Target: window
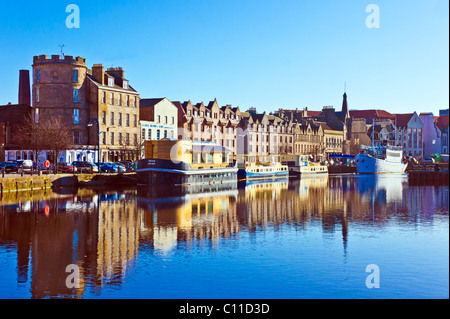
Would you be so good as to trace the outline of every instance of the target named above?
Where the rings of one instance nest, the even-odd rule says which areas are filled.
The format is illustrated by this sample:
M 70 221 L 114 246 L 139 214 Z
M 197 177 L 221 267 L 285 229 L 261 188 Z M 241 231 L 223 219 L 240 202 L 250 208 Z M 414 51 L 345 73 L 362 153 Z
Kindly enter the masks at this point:
M 138 143 L 137 134 L 134 134 L 134 145 L 138 145 Z
M 106 122 L 106 111 L 102 111 L 102 124 L 104 124 L 105 126 Z
M 126 114 L 126 126 L 129 127 L 130 125 L 130 114 Z
M 128 89 L 128 81 L 127 80 L 123 80 L 123 87 L 124 89 Z M 127 106 L 129 106 L 128 104 Z
M 167 130 L 164 130 L 164 138 L 167 138 Z
M 174 117 L 172 117 L 172 125 L 176 124 L 174 122 Z
M 35 108 L 34 117 L 34 122 L 35 124 L 39 123 L 39 108 Z
M 36 82 L 39 82 L 40 80 L 40 70 L 38 69 L 36 69 Z
M 138 106 L 137 103 L 138 105 L 137 100 L 137 96 L 134 96 L 134 107 L 136 107 Z
M 119 145 L 122 145 L 122 141 L 123 143 L 122 138 L 122 134 L 123 133 L 119 132 Z
M 73 123 L 75 124 L 79 124 L 79 109 L 74 109 L 73 114 Z
M 152 138 L 151 134 L 152 135 L 151 129 L 148 129 L 147 136 L 148 136 L 148 140 L 151 140 Z
M 103 91 L 102 94 L 102 103 L 106 103 L 106 92 Z
M 157 140 L 160 140 L 160 131 L 158 128 L 157 133 Z
M 114 125 L 114 112 L 111 112 L 111 118 L 110 119 L 111 125 Z
M 119 113 L 119 116 L 118 125 L 122 126 L 122 113 Z
M 191 110 L 188 110 L 187 113 L 188 116 L 191 116 Z
M 114 132 L 111 132 L 111 145 L 114 145 Z
M 160 123 L 160 115 L 158 115 L 157 118 L 157 123 Z
M 118 105 L 121 106 L 122 104 L 122 94 L 119 94 Z
M 102 132 L 102 143 L 103 145 L 106 144 L 106 132 Z
M 133 121 L 134 127 L 137 127 L 137 116 L 138 115 L 134 114 L 134 120 Z
M 76 130 L 74 131 L 73 132 L 73 143 L 76 145 L 80 144 L 79 133 L 80 132 Z
M 35 102 L 39 102 L 39 88 L 36 88 L 35 93 Z
M 112 91 L 110 94 L 110 104 L 113 105 L 114 105 L 114 94 Z
M 114 86 L 114 78 L 112 77 L 108 77 L 108 86 L 112 86 L 110 87 Z
M 130 106 L 130 99 L 128 94 L 126 97 L 126 106 Z
M 145 140 L 145 128 L 142 128 L 141 131 L 141 139 L 144 140 Z
M 130 138 L 129 133 L 126 133 L 126 145 L 130 145 Z
M 168 118 L 169 117 L 165 116 L 165 120 L 164 124 L 167 124 L 168 122 Z
M 72 78 L 72 82 L 78 82 L 78 70 L 73 70 Z

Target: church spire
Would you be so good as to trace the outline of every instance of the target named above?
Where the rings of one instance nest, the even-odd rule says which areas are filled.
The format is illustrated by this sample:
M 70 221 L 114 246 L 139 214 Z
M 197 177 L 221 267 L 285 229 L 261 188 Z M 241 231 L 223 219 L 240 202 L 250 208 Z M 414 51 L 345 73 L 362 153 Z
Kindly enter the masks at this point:
M 342 108 L 342 113 L 346 114 L 348 111 L 347 97 L 346 90 L 346 84 L 345 84 L 343 97 Z

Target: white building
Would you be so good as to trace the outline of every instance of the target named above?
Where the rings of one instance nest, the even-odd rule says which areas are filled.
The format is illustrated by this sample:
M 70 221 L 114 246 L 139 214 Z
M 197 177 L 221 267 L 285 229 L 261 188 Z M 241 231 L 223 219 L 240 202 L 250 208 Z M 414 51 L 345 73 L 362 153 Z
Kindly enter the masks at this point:
M 178 120 L 178 109 L 171 101 L 166 98 L 157 98 L 153 99 L 140 99 L 139 112 L 141 135 L 141 146 L 145 140 L 159 140 L 163 138 L 177 138 Z

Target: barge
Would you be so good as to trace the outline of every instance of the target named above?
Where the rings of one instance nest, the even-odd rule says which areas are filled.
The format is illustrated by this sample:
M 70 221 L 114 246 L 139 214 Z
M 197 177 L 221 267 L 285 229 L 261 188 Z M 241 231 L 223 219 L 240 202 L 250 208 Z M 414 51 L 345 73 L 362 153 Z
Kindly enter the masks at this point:
M 217 184 L 221 185 L 229 183 L 237 184 L 237 173 L 238 169 L 233 160 L 233 155 L 232 151 L 220 145 L 215 144 L 211 142 L 206 142 L 166 139 L 155 141 L 145 141 L 145 159 L 138 161 L 136 171 L 138 185 L 154 185 L 160 187 L 174 186 L 205 185 L 213 185 Z

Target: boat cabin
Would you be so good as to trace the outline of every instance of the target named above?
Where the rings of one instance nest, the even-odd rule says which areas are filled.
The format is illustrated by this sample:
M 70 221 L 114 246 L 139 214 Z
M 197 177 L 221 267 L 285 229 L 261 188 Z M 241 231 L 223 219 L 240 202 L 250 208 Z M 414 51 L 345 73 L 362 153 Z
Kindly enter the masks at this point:
M 182 140 L 164 138 L 160 140 L 145 141 L 144 147 L 145 151 L 145 158 L 149 159 L 170 160 L 175 163 L 183 162 L 188 163 L 194 168 L 227 167 L 233 164 L 233 152 L 229 149 L 211 142 Z

